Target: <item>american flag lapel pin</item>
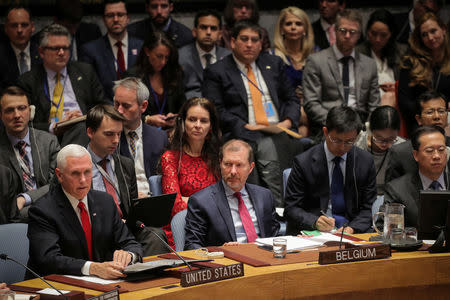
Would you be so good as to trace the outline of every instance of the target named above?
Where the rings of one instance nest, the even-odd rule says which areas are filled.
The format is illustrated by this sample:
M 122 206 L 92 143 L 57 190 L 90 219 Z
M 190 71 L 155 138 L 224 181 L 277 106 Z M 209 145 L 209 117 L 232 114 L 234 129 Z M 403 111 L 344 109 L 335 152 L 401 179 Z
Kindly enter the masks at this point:
M 270 65 L 267 65 L 266 68 L 268 70 L 272 69 L 271 68 Z

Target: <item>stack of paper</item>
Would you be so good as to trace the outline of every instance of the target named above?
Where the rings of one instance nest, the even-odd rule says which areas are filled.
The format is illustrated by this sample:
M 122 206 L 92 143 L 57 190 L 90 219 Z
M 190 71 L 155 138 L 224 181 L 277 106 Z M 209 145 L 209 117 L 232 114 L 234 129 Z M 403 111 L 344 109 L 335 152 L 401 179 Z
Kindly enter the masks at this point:
M 315 248 L 319 247 L 323 245 L 323 242 L 315 241 L 309 238 L 298 237 L 294 236 L 283 236 L 275 238 L 284 238 L 287 240 L 287 251 L 294 250 L 299 250 Z M 260 244 L 265 245 L 272 246 L 273 244 L 273 238 L 274 240 L 273 236 L 272 238 L 260 238 L 256 239 L 256 242 Z

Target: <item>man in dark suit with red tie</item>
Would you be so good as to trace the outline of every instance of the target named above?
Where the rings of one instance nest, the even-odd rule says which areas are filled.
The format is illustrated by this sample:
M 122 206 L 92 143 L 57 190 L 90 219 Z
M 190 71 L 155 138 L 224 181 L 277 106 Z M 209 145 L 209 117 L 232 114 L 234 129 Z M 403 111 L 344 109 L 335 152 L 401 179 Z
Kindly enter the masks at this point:
M 120 218 L 119 213 L 112 197 L 107 193 L 91 190 L 92 172 L 92 162 L 89 152 L 82 146 L 72 144 L 65 147 L 58 153 L 56 173 L 59 183 L 53 186 L 50 191 L 29 209 L 29 218 L 28 237 L 30 245 L 28 266 L 32 269 L 38 270 L 41 275 L 54 274 L 87 275 L 94 275 L 106 279 L 124 277 L 123 270 L 128 264 L 141 261 L 142 255 L 142 249 Z

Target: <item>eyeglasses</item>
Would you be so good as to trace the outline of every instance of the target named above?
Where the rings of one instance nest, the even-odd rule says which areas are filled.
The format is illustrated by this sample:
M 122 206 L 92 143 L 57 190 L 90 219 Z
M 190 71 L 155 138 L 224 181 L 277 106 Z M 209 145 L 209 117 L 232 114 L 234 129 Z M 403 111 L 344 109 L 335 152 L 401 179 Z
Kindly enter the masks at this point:
M 447 114 L 447 110 L 444 108 L 440 108 L 438 109 L 431 109 L 423 112 L 423 114 L 427 116 L 427 117 L 431 117 L 437 112 L 439 116 L 443 116 Z
M 245 43 L 247 43 L 250 39 L 252 43 L 256 43 L 260 41 L 261 40 L 259 36 L 254 36 L 250 37 L 245 35 L 242 35 L 237 38 L 242 42 Z
M 352 140 L 343 141 L 339 139 L 336 139 L 332 138 L 329 134 L 328 136 L 329 140 L 334 144 L 341 145 L 343 144 L 345 146 L 353 146 L 356 141 L 356 139 Z
M 374 136 L 372 136 L 372 138 L 375 143 L 382 144 L 392 144 L 398 141 L 398 137 L 394 138 L 388 138 L 386 139 L 378 138 Z
M 59 52 L 61 49 L 64 53 L 65 52 L 70 50 L 70 47 L 68 46 L 48 46 L 44 47 L 44 49 L 49 50 L 55 52 Z
M 359 33 L 360 31 L 358 30 L 342 28 L 338 28 L 337 31 L 339 33 L 345 36 L 348 32 L 350 35 L 351 36 L 353 36 Z
M 123 18 L 128 15 L 126 14 L 128 13 L 123 13 L 124 12 L 120 13 L 108 13 L 104 15 L 105 18 L 112 19 L 117 16 L 119 18 Z

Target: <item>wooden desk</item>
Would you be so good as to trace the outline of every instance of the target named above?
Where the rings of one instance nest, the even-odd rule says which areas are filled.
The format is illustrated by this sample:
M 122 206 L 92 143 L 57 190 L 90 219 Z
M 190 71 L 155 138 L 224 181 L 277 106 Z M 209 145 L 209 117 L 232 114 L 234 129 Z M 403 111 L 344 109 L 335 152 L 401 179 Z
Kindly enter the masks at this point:
M 178 285 L 173 288 L 165 289 L 161 287 L 121 294 L 120 298 L 125 300 L 130 299 L 229 299 L 328 299 L 405 299 L 409 300 L 428 299 L 450 299 L 450 253 L 440 254 L 432 254 L 423 251 L 417 252 L 393 253 L 392 257 L 388 259 L 330 265 L 319 265 L 315 263 L 301 263 L 277 266 L 261 267 L 257 268 L 247 265 L 243 268 L 246 276 L 187 288 L 183 288 Z M 19 284 L 34 287 L 45 287 L 37 278 Z M 53 283 L 56 287 L 61 289 L 84 290 L 78 287 L 73 287 L 58 283 Z M 234 261 L 224 258 L 215 261 L 224 264 L 234 263 Z M 87 294 L 98 295 L 99 291 L 85 290 Z M 185 256 L 195 257 L 192 251 L 185 251 Z

